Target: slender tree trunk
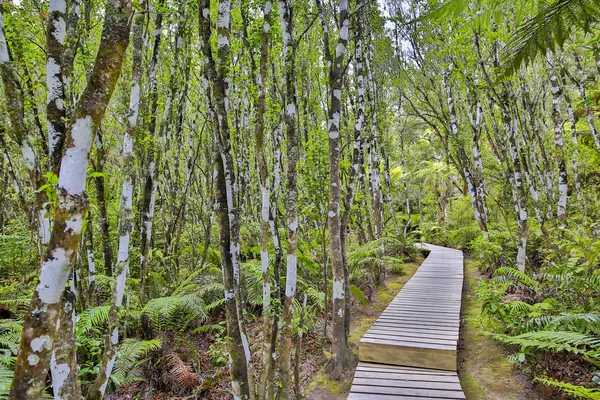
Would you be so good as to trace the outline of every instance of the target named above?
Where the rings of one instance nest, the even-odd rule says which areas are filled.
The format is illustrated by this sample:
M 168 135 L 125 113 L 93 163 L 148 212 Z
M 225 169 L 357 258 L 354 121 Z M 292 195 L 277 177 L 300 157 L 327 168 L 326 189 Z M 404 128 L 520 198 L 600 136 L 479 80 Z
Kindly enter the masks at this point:
M 116 359 L 119 336 L 120 315 L 128 272 L 130 238 L 134 225 L 132 209 L 135 173 L 135 163 L 133 151 L 134 135 L 138 120 L 141 90 L 141 80 L 142 70 L 144 13 L 138 13 L 134 17 L 132 44 L 133 48 L 133 57 L 129 109 L 124 138 L 122 158 L 123 178 L 119 211 L 119 244 L 115 269 L 116 283 L 114 289 L 112 301 L 108 319 L 108 328 L 105 334 L 105 349 L 103 359 L 96 378 L 88 393 L 88 399 L 101 400 L 105 393 Z
M 78 370 L 75 348 L 75 335 L 74 331 L 75 317 L 75 308 L 76 298 L 72 286 L 64 290 L 63 294 L 60 317 L 57 322 L 56 336 L 50 363 L 50 367 L 52 379 L 52 386 L 55 400 L 81 400 L 81 390 L 77 376 Z
M 61 303 L 61 295 L 71 272 L 80 241 L 84 215 L 87 208 L 85 192 L 89 155 L 94 135 L 100 124 L 119 77 L 129 39 L 129 17 L 132 11 L 132 2 L 123 0 L 119 3 L 110 1 L 106 5 L 104 28 L 100 45 L 93 71 L 89 79 L 88 84 L 77 104 L 66 137 L 66 150 L 61 162 L 57 193 L 57 206 L 52 234 L 47 252 L 42 262 L 41 271 L 29 311 L 24 322 L 24 328 L 18 353 L 10 395 L 10 399 L 25 399 L 40 398 L 44 388 L 46 374 L 49 366 Z
M 581 191 L 581 185 L 577 161 L 578 155 L 578 135 L 576 123 L 577 122 L 571 100 L 567 90 L 564 90 L 563 95 L 567 108 L 567 113 L 571 130 L 571 138 L 573 147 L 572 151 L 571 162 L 575 186 L 576 198 L 581 203 L 583 199 Z M 563 68 L 562 71 L 562 84 L 566 86 L 566 75 Z M 585 204 L 582 204 L 584 211 L 585 213 Z
M 577 85 L 580 96 L 583 102 L 584 112 L 596 147 L 600 152 L 600 137 L 597 131 L 594 121 L 589 102 L 587 98 L 585 86 L 585 77 L 578 54 L 574 52 L 574 57 L 577 70 Z M 598 53 L 597 62 L 598 69 L 600 70 L 600 53 Z
M 291 372 L 292 328 L 294 312 L 294 302 L 297 280 L 297 262 L 298 228 L 297 205 L 298 198 L 297 185 L 297 163 L 299 159 L 299 150 L 296 126 L 297 111 L 295 58 L 296 50 L 296 43 L 294 39 L 293 18 L 293 9 L 290 0 L 279 0 L 280 23 L 282 27 L 284 60 L 285 66 L 285 107 L 284 118 L 287 136 L 287 157 L 288 161 L 287 176 L 287 191 L 286 202 L 288 233 L 286 268 L 286 285 L 283 312 L 282 344 L 280 361 L 281 387 L 281 398 L 286 399 L 292 398 Z
M 265 0 L 263 30 L 261 37 L 260 59 L 258 75 L 256 77 L 256 82 L 258 89 L 258 97 L 256 115 L 255 134 L 259 182 L 261 197 L 261 223 L 260 250 L 263 284 L 263 308 L 262 312 L 263 318 L 263 353 L 262 357 L 263 369 L 258 390 L 258 399 L 265 399 L 267 385 L 272 381 L 273 369 L 273 351 L 271 339 L 273 326 L 271 303 L 271 277 L 269 265 L 269 244 L 270 232 L 271 194 L 270 181 L 265 154 L 265 134 L 266 86 L 268 75 L 268 64 L 270 45 L 270 32 L 273 21 L 272 13 L 273 5 L 271 0 Z
M 546 55 L 549 69 L 553 97 L 552 104 L 552 116 L 554 128 L 554 139 L 556 159 L 558 168 L 558 186 L 559 194 L 557 206 L 557 215 L 558 219 L 561 224 L 566 224 L 567 214 L 567 194 L 568 188 L 566 162 L 564 157 L 563 140 L 563 124 L 559 102 L 562 95 L 562 93 L 555 70 L 552 51 L 548 51 Z
M 216 133 L 215 172 L 215 204 L 219 226 L 220 248 L 222 264 L 229 350 L 230 354 L 232 386 L 234 397 L 254 399 L 255 395 L 252 360 L 243 318 L 240 285 L 240 254 L 238 209 L 236 207 L 235 179 L 231 149 L 227 104 L 229 103 L 228 94 L 228 86 L 230 62 L 230 31 L 231 3 L 227 0 L 220 1 L 217 24 L 218 44 L 217 50 L 218 66 L 215 61 L 210 44 L 212 32 L 210 16 L 210 1 L 202 0 L 199 5 L 200 33 L 201 45 L 205 60 L 205 71 L 207 79 L 212 83 L 212 92 L 214 101 L 213 122 Z
M 331 379 L 340 379 L 342 373 L 354 360 L 354 356 L 348 345 L 348 336 L 346 330 L 346 307 L 345 280 L 341 233 L 340 208 L 341 199 L 340 158 L 340 134 L 341 104 L 343 85 L 343 74 L 344 60 L 349 37 L 349 17 L 347 0 L 339 0 L 339 22 L 340 30 L 334 56 L 328 56 L 332 61 L 329 72 L 330 96 L 328 118 L 330 187 L 329 210 L 329 229 L 330 249 L 333 279 L 332 326 L 333 333 L 332 350 L 333 356 L 328 366 L 329 375 Z
M 475 218 L 482 232 L 487 233 L 487 226 L 485 218 L 482 212 L 482 208 L 479 204 L 479 197 L 476 192 L 476 188 L 470 165 L 470 161 L 464 149 L 462 139 L 459 131 L 454 101 L 450 84 L 450 77 L 451 69 L 447 68 L 443 74 L 443 81 L 447 99 L 447 103 L 450 119 L 450 132 L 455 143 L 456 155 L 462 170 L 462 175 L 466 184 L 472 207 L 474 212 Z
M 36 190 L 44 183 L 41 175 L 39 159 L 34 149 L 34 140 L 28 132 L 25 122 L 25 114 L 24 93 L 17 73 L 14 68 L 10 55 L 4 32 L 4 5 L 0 2 L 0 74 L 3 83 L 4 95 L 6 99 L 6 107 L 14 136 L 20 148 L 23 162 L 28 171 L 31 184 L 35 192 L 34 196 L 36 219 L 35 225 L 37 229 L 39 242 L 42 246 L 48 244 L 50 237 L 50 220 L 47 214 L 47 210 L 44 206 L 45 198 L 45 192 Z
M 61 158 L 64 144 L 66 128 L 65 123 L 66 116 L 65 105 L 66 100 L 65 95 L 63 73 L 63 59 L 66 30 L 66 15 L 67 11 L 66 2 L 61 0 L 51 0 L 49 6 L 48 13 L 46 43 L 47 48 L 46 57 L 46 79 L 48 90 L 46 114 L 47 118 L 48 133 L 49 163 L 50 169 L 57 175 L 59 171 Z
M 102 130 L 99 129 L 96 136 L 96 153 L 95 172 L 102 174 L 94 178 L 99 215 L 102 240 L 103 257 L 104 265 L 104 273 L 109 277 L 113 277 L 113 259 L 111 242 L 110 237 L 110 228 L 106 203 L 105 184 L 104 173 L 105 153 Z
M 350 223 L 351 215 L 354 203 L 356 185 L 361 179 L 363 159 L 362 148 L 362 132 L 365 116 L 366 104 L 363 59 L 363 42 L 361 25 L 359 21 L 355 38 L 355 62 L 357 85 L 357 102 L 358 106 L 355 119 L 352 159 L 352 163 L 349 173 L 348 184 L 346 190 L 344 205 L 344 210 L 341 218 L 340 227 L 340 234 L 343 264 L 344 268 L 344 288 L 346 297 L 345 302 L 345 329 L 346 335 L 349 335 L 351 306 L 349 277 L 349 268 L 346 251 L 346 238 Z
M 303 398 L 301 390 L 300 373 L 300 369 L 302 350 L 303 333 L 304 325 L 304 320 L 306 311 L 307 301 L 307 296 L 305 293 L 304 296 L 298 329 L 298 336 L 296 346 L 295 360 L 294 367 L 294 376 L 295 396 L 296 400 L 300 400 Z
M 143 191 L 141 217 L 140 272 L 140 298 L 143 302 L 149 294 L 148 275 L 149 256 L 150 252 L 157 186 L 158 183 L 155 172 L 157 162 L 156 157 L 157 138 L 155 136 L 157 125 L 158 103 L 158 99 L 157 76 L 159 67 L 160 49 L 162 38 L 163 13 L 159 12 L 156 16 L 155 23 L 153 50 L 149 68 L 150 72 L 148 94 L 149 92 L 149 107 L 150 119 L 148 125 L 148 135 L 153 139 L 148 145 L 146 157 L 146 171 Z M 164 5 L 164 0 L 159 0 L 157 6 L 161 9 Z

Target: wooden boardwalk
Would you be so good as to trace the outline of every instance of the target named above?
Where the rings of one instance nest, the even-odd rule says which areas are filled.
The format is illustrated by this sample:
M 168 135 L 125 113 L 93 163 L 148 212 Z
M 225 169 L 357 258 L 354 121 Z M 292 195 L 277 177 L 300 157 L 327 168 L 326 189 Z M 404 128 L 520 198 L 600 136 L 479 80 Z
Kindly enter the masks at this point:
M 463 255 L 461 251 L 433 245 L 424 245 L 432 252 L 359 342 L 359 363 L 348 400 L 410 399 L 465 399 L 456 371 L 463 275 Z

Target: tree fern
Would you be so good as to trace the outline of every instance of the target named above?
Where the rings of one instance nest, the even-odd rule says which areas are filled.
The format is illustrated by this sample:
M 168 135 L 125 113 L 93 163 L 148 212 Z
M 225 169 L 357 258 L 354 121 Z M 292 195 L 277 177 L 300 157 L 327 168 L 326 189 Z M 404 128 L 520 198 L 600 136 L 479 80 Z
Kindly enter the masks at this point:
M 540 53 L 544 54 L 548 50 L 554 50 L 557 45 L 561 47 L 573 31 L 579 28 L 588 33 L 592 24 L 600 20 L 600 15 L 596 0 L 558 0 L 553 2 L 539 1 L 537 12 L 530 18 L 518 26 L 516 31 L 503 51 L 504 55 L 507 60 L 508 72 L 515 72 L 523 64 L 530 62 Z

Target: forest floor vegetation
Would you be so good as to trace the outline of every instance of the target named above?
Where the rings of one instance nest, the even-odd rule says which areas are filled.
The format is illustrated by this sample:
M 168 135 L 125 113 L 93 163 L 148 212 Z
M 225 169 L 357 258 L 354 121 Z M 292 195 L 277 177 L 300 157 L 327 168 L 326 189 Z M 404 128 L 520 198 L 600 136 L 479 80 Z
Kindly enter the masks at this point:
M 477 295 L 474 287 L 470 282 L 485 277 L 479 272 L 477 263 L 467 258 L 465 262 L 465 274 L 463 296 L 461 326 L 458 360 L 459 375 L 462 387 L 467 399 L 506 400 L 538 400 L 542 398 L 535 390 L 526 376 L 515 368 L 506 358 L 507 354 L 501 344 L 491 339 L 482 325 L 476 322 L 481 316 L 483 302 Z

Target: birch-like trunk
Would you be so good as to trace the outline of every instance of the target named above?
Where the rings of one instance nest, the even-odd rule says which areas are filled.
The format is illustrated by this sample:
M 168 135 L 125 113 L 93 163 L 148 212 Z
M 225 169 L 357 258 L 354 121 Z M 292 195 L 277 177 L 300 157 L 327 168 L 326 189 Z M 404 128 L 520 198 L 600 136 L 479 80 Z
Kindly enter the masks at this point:
M 370 187 L 372 203 L 372 215 L 374 234 L 374 239 L 378 240 L 383 238 L 383 214 L 380 165 L 378 151 L 379 142 L 378 135 L 377 92 L 375 78 L 371 62 L 373 58 L 373 45 L 372 42 L 369 46 L 365 60 L 368 80 L 368 94 L 371 110 L 371 134 L 367 144 L 367 150 L 369 163 Z M 376 274 L 377 284 L 385 282 L 385 266 L 381 264 Z M 385 249 L 382 241 L 379 257 L 385 256 Z
M 563 124 L 559 102 L 562 95 L 562 91 L 560 87 L 555 69 L 553 57 L 553 53 L 549 50 L 546 54 L 547 59 L 553 98 L 552 101 L 552 117 L 554 128 L 554 134 L 555 154 L 558 171 L 558 187 L 559 195 L 557 205 L 557 217 L 561 224 L 566 224 L 567 214 L 567 194 L 568 188 L 566 162 L 564 157 L 563 138 Z
M 101 174 L 94 178 L 100 226 L 102 247 L 103 254 L 104 272 L 108 277 L 113 277 L 113 255 L 110 237 L 110 229 L 108 213 L 106 202 L 104 170 L 104 166 L 106 158 L 106 151 L 104 147 L 104 143 L 102 130 L 99 128 L 95 138 L 96 150 L 95 163 L 93 163 L 95 167 L 95 171 Z
M 157 139 L 155 136 L 157 126 L 158 100 L 157 76 L 159 67 L 160 49 L 162 38 L 163 13 L 159 12 L 156 16 L 155 23 L 153 49 L 149 67 L 149 107 L 150 119 L 148 125 L 148 135 L 153 138 L 149 144 L 146 156 L 146 168 L 142 199 L 141 222 L 140 265 L 140 299 L 145 300 L 148 295 L 149 289 L 147 281 L 150 249 L 151 244 L 157 185 L 157 181 L 155 172 L 156 166 L 156 155 Z M 164 5 L 164 0 L 160 0 L 157 5 L 161 9 Z
M 587 99 L 585 84 L 585 77 L 581 62 L 577 53 L 574 53 L 574 58 L 577 70 L 577 85 L 580 96 L 583 103 L 584 111 L 596 148 L 600 151 L 600 137 L 597 130 L 592 113 L 589 102 Z M 600 53 L 598 53 L 597 62 L 598 68 L 600 71 Z
M 482 213 L 482 208 L 479 204 L 479 197 L 476 192 L 476 188 L 470 166 L 470 161 L 462 145 L 461 135 L 459 131 L 455 106 L 454 99 L 452 95 L 452 90 L 450 84 L 450 78 L 451 70 L 449 66 L 443 73 L 443 82 L 446 95 L 448 110 L 450 118 L 450 132 L 455 143 L 456 153 L 462 172 L 461 174 L 465 181 L 476 221 L 479 225 L 482 232 L 487 233 L 487 225 L 484 217 Z
M 356 27 L 357 31 L 355 37 L 355 58 L 354 56 L 357 85 L 357 107 L 355 119 L 353 145 L 352 160 L 344 202 L 344 210 L 341 218 L 340 227 L 340 234 L 344 271 L 345 309 L 345 329 L 346 335 L 349 335 L 350 327 L 350 308 L 351 304 L 349 282 L 349 268 L 346 251 L 346 241 L 347 231 L 349 227 L 353 208 L 357 182 L 362 181 L 362 164 L 364 163 L 362 149 L 362 137 L 363 125 L 365 121 L 365 110 L 366 110 L 363 48 L 363 40 L 360 20 Z
M 11 127 L 21 152 L 23 163 L 28 171 L 31 184 L 35 191 L 34 198 L 34 210 L 32 210 L 31 220 L 33 227 L 37 229 L 39 243 L 43 246 L 49 243 L 50 237 L 50 220 L 47 214 L 47 210 L 44 206 L 45 198 L 45 192 L 36 190 L 43 184 L 39 160 L 34 149 L 34 141 L 28 131 L 25 121 L 25 114 L 24 93 L 17 73 L 11 60 L 4 32 L 4 4 L 0 3 L 0 75 L 2 79 L 5 99 Z
M 231 4 L 229 0 L 220 1 L 218 9 L 217 32 L 218 38 L 217 45 L 218 65 L 215 61 L 211 47 L 212 26 L 210 16 L 210 0 L 202 0 L 199 5 L 200 35 L 201 46 L 204 56 L 206 78 L 212 85 L 212 96 L 214 100 L 213 113 L 216 146 L 215 159 L 215 206 L 218 217 L 221 259 L 222 265 L 230 363 L 230 370 L 234 398 L 247 399 L 254 399 L 255 395 L 252 360 L 243 317 L 240 284 L 240 266 L 239 219 L 236 205 L 235 178 L 231 148 L 228 115 L 228 86 L 230 62 L 230 32 Z
M 16 363 L 10 395 L 10 399 L 35 399 L 40 398 L 44 389 L 46 376 L 50 361 L 61 303 L 61 296 L 72 269 L 81 239 L 83 220 L 87 207 L 85 191 L 90 150 L 93 142 L 94 135 L 100 124 L 119 77 L 129 39 L 129 20 L 132 9 L 131 1 L 107 1 L 102 38 L 96 60 L 86 88 L 78 102 L 69 126 L 65 143 L 66 149 L 61 162 L 57 192 L 57 204 L 52 234 L 47 252 L 42 262 L 40 275 L 33 297 L 29 312 L 25 318 L 24 327 Z
M 334 55 L 327 56 L 331 59 L 329 74 L 330 96 L 328 118 L 330 189 L 329 208 L 329 233 L 331 260 L 333 280 L 332 317 L 332 350 L 333 356 L 328 366 L 329 378 L 338 380 L 344 370 L 353 362 L 354 356 L 348 345 L 348 333 L 346 329 L 346 277 L 344 273 L 344 265 L 341 234 L 341 222 L 340 218 L 341 192 L 340 165 L 341 151 L 340 128 L 344 66 L 344 61 L 349 39 L 349 32 L 350 24 L 347 0 L 339 0 L 339 22 L 340 30 Z
M 47 24 L 46 47 L 46 81 L 48 90 L 46 111 L 48 131 L 49 163 L 50 170 L 58 175 L 65 137 L 66 126 L 65 125 L 66 113 L 65 109 L 66 105 L 64 80 L 63 77 L 63 60 L 65 37 L 67 28 L 66 19 L 67 8 L 65 0 L 51 0 L 49 4 Z
M 571 100 L 567 90 L 564 90 L 563 95 L 567 108 L 567 113 L 571 131 L 571 140 L 573 145 L 571 159 L 571 165 L 573 172 L 575 186 L 576 198 L 580 203 L 583 199 L 581 189 L 581 185 L 577 160 L 578 156 L 578 133 L 576 124 L 577 122 Z M 566 85 L 566 75 L 563 68 L 561 71 L 562 84 Z M 585 212 L 585 204 L 583 204 L 584 214 Z
M 88 399 L 101 400 L 105 394 L 116 359 L 119 339 L 120 312 L 122 307 L 129 262 L 130 239 L 134 225 L 132 209 L 135 173 L 135 163 L 133 151 L 134 135 L 138 122 L 139 108 L 141 96 L 141 82 L 143 59 L 143 33 L 145 13 L 137 13 L 134 17 L 132 40 L 133 51 L 131 85 L 128 115 L 123 142 L 122 159 L 123 179 L 119 210 L 119 240 L 117 256 L 117 261 L 115 265 L 115 277 L 116 281 L 113 293 L 108 319 L 108 328 L 105 334 L 104 353 L 98 374 L 88 393 Z
M 297 231 L 298 227 L 297 208 L 298 195 L 297 188 L 297 163 L 299 159 L 299 153 L 298 138 L 296 126 L 297 109 L 296 92 L 296 75 L 295 64 L 296 44 L 294 39 L 293 18 L 293 9 L 290 0 L 279 0 L 280 23 L 282 28 L 283 44 L 283 54 L 285 66 L 285 102 L 284 119 L 287 137 L 287 156 L 288 160 L 287 177 L 287 193 L 286 200 L 288 237 L 286 265 L 286 284 L 283 311 L 282 343 L 281 347 L 280 370 L 282 384 L 280 397 L 287 399 L 292 398 L 291 372 L 292 334 L 292 328 L 294 312 L 294 302 L 297 280 L 297 248 L 298 236 Z
M 259 399 L 265 399 L 267 386 L 272 382 L 273 370 L 273 348 L 271 339 L 273 327 L 273 322 L 271 306 L 271 277 L 269 265 L 269 249 L 268 249 L 270 234 L 271 195 L 270 180 L 265 153 L 265 134 L 266 86 L 268 75 L 268 65 L 270 46 L 270 34 L 273 21 L 272 13 L 273 5 L 272 0 L 266 0 L 264 10 L 263 31 L 261 35 L 259 70 L 255 80 L 258 88 L 258 99 L 256 109 L 255 137 L 261 202 L 260 225 L 261 229 L 260 244 L 260 250 L 263 284 L 262 296 L 263 300 L 263 352 L 262 357 L 263 369 L 257 394 Z

